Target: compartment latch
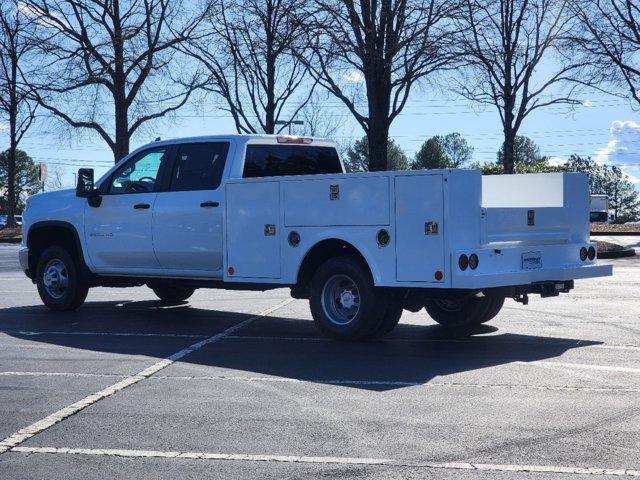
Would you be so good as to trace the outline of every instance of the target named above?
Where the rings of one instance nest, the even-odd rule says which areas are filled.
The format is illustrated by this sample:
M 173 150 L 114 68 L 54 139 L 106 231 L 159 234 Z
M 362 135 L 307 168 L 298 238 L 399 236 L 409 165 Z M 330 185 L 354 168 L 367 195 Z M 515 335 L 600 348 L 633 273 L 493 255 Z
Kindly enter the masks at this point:
M 425 235 L 437 235 L 439 230 L 438 226 L 438 222 L 432 221 L 428 222 L 425 222 Z

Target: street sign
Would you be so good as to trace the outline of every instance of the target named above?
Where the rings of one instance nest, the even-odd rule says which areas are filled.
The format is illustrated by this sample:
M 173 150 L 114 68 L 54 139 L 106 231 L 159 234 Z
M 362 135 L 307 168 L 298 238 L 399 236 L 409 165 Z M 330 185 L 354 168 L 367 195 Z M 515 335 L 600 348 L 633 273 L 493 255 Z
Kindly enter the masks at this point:
M 39 163 L 39 181 L 41 182 L 45 182 L 47 178 L 48 172 L 47 164 L 43 163 Z

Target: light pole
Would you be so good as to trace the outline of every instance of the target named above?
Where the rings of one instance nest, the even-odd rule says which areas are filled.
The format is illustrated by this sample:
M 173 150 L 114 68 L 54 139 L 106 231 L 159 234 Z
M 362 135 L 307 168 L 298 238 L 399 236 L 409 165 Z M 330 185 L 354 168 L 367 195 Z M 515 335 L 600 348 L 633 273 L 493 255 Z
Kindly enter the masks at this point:
M 276 121 L 275 120 L 275 125 L 287 125 L 288 127 L 288 133 L 290 136 L 291 132 L 291 125 L 304 125 L 304 121 L 298 120 L 291 120 L 287 121 L 280 120 Z

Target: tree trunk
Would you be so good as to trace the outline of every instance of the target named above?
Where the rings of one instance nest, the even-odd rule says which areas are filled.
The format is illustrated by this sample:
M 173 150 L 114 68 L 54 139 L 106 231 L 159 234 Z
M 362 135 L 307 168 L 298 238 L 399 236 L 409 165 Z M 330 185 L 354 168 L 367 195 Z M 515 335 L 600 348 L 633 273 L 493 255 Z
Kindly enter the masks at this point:
M 267 88 L 266 95 L 267 99 L 265 111 L 265 134 L 275 134 L 275 59 L 270 57 L 272 54 L 268 53 L 266 64 L 267 82 Z
M 16 193 L 15 188 L 16 180 L 15 176 L 16 154 L 17 147 L 15 141 L 15 117 L 10 121 L 11 127 L 11 138 L 7 161 L 7 227 L 16 227 L 14 215 L 16 214 Z
M 390 81 L 391 74 L 382 58 L 378 58 L 371 61 L 376 63 L 370 66 L 374 73 L 369 75 L 370 80 L 368 81 L 367 90 L 369 113 L 369 118 L 367 134 L 369 149 L 369 171 L 385 171 L 389 169 L 387 152 L 390 121 L 389 120 L 389 109 L 391 92 Z
M 505 127 L 504 133 L 505 137 L 503 145 L 503 165 L 505 174 L 514 174 L 515 143 L 515 132 L 511 129 Z
M 275 84 L 276 68 L 275 70 L 276 56 L 273 47 L 275 40 L 273 33 L 273 5 L 271 1 L 266 1 L 266 41 L 267 47 L 265 63 L 266 63 L 266 79 L 267 83 L 266 90 L 265 127 L 265 133 L 270 134 L 275 134 Z
M 113 0 L 114 35 L 115 39 L 114 44 L 114 86 L 115 126 L 114 160 L 116 163 L 123 158 L 129 153 L 130 142 L 128 118 L 128 108 L 126 90 L 126 77 L 124 71 L 124 44 L 119 7 L 119 0 Z
M 128 110 L 124 101 L 121 102 L 116 99 L 115 106 L 115 137 L 114 160 L 116 163 L 127 155 L 128 155 L 130 146 L 130 140 L 128 130 Z
M 388 125 L 384 122 L 373 122 L 373 117 L 372 115 L 367 135 L 369 150 L 369 171 L 385 171 L 389 169 L 387 164 L 388 160 L 387 155 L 388 133 Z
M 9 105 L 10 103 L 9 113 L 10 144 L 7 161 L 7 227 L 16 227 L 15 217 L 16 197 L 15 187 L 16 181 L 15 175 L 17 142 L 18 133 L 17 131 L 18 111 L 17 84 L 18 73 L 17 68 L 17 59 L 12 55 L 11 64 L 11 81 L 9 87 Z

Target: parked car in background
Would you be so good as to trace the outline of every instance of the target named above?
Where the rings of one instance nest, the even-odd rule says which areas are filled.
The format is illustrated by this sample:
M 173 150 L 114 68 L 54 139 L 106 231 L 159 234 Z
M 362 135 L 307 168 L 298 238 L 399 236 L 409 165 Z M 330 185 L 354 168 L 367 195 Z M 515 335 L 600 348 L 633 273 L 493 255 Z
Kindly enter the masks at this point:
M 0 215 L 0 229 L 6 227 L 8 222 L 8 215 Z M 22 226 L 22 215 L 14 215 L 14 217 L 15 221 L 18 226 Z

